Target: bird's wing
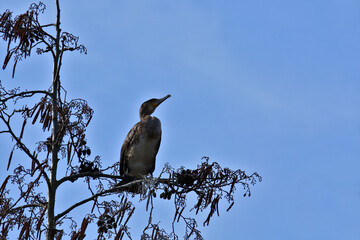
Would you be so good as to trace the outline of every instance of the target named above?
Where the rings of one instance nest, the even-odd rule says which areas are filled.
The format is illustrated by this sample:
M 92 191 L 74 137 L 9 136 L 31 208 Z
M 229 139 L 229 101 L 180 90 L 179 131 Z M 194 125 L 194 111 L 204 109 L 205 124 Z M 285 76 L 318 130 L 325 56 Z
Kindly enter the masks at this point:
M 156 144 L 155 148 L 155 152 L 154 163 L 152 169 L 150 171 L 152 176 L 153 171 L 155 170 L 155 166 L 156 156 L 158 152 L 160 146 L 161 140 L 161 133 L 160 136 Z
M 129 132 L 126 138 L 125 139 L 121 149 L 120 160 L 120 175 L 123 176 L 124 176 L 126 172 L 128 167 L 127 164 L 128 159 L 127 158 L 128 155 L 127 152 L 129 148 L 133 143 L 135 140 L 136 142 L 136 137 L 139 136 L 140 126 L 140 122 L 139 122 L 133 126 L 133 127 Z

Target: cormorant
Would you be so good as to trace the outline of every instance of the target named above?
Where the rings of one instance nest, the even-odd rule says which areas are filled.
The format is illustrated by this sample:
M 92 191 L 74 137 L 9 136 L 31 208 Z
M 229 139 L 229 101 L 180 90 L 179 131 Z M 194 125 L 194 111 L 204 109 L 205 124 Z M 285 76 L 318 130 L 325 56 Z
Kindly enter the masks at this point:
M 155 163 L 157 152 L 158 152 L 161 140 L 161 123 L 159 119 L 151 115 L 159 105 L 172 95 L 168 95 L 159 99 L 153 98 L 143 103 L 140 108 L 140 122 L 136 123 L 130 131 L 125 139 L 121 149 L 120 162 L 120 175 L 123 176 L 141 177 L 148 174 L 152 174 L 155 168 Z

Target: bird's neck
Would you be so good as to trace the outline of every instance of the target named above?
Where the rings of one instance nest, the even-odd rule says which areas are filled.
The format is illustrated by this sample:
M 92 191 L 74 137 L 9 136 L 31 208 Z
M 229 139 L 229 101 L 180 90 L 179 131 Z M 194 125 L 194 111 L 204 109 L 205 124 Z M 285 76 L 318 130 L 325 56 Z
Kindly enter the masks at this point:
M 140 115 L 140 119 L 141 121 L 145 121 L 152 116 L 150 115 Z

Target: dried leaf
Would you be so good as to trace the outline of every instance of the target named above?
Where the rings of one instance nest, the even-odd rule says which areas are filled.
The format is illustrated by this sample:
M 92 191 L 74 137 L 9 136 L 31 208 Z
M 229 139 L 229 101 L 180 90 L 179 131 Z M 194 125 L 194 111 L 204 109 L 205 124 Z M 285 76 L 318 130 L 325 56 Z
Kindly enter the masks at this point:
M 78 238 L 79 240 L 84 239 L 86 235 L 85 236 L 85 232 L 89 222 L 89 219 L 86 217 L 85 217 L 82 222 L 81 228 L 79 234 L 79 238 Z
M 8 51 L 6 56 L 5 57 L 4 62 L 2 68 L 4 71 L 9 61 L 10 60 L 13 53 L 13 51 Z
M 32 159 L 31 172 L 31 176 L 33 176 L 35 172 L 35 166 L 36 162 Z M 33 157 L 35 153 L 35 152 L 34 150 Z
M 87 122 L 86 125 L 87 128 L 92 118 L 92 115 L 90 115 L 90 117 Z
M 69 166 L 70 162 L 71 154 L 72 146 L 70 142 L 70 140 L 67 145 L 67 163 Z
M 232 202 L 229 207 L 228 207 L 226 211 L 228 211 L 233 207 L 234 203 L 235 202 Z
M 39 106 L 37 113 L 36 113 L 34 118 L 33 119 L 32 124 L 36 124 L 35 123 L 39 115 L 43 110 L 45 105 L 45 101 L 41 101 L 38 105 L 34 110 L 35 112 L 35 109 Z
M 4 191 L 8 181 L 10 177 L 10 175 L 8 175 L 4 181 L 0 188 L 0 195 L 2 195 Z
M 180 212 L 179 211 L 177 222 L 179 222 L 181 216 L 183 211 L 184 211 L 185 207 L 184 206 Z
M 12 150 L 9 157 L 7 168 L 8 171 L 9 169 L 12 158 L 14 150 Z
M 12 74 L 12 78 L 14 78 L 16 65 L 17 65 L 18 60 L 15 60 L 15 62 L 13 68 Z
M 41 226 L 43 222 L 44 215 L 47 211 L 45 210 L 47 210 L 45 207 L 41 213 L 39 220 L 36 226 L 37 234 L 37 239 L 40 239 L 41 230 Z
M 25 222 L 20 232 L 18 239 L 21 239 L 24 234 L 25 234 L 25 240 L 26 238 L 27 232 L 29 231 L 30 223 L 28 220 L 27 222 Z
M 24 130 L 27 120 L 27 118 L 25 118 L 22 126 L 21 131 L 19 138 L 21 140 L 23 136 Z

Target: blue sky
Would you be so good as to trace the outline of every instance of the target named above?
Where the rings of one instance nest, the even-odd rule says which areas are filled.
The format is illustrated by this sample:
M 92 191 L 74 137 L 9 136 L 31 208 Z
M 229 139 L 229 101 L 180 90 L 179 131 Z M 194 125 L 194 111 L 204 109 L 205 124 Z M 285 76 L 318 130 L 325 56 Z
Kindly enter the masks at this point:
M 353 0 L 329 0 L 293 1 L 289 0 L 227 1 L 167 1 L 153 0 L 89 1 L 62 2 L 62 28 L 79 36 L 88 49 L 88 55 L 69 54 L 64 58 L 62 81 L 70 97 L 86 99 L 96 112 L 88 131 L 88 142 L 93 152 L 101 156 L 105 166 L 118 161 L 121 144 L 130 128 L 138 121 L 138 110 L 142 102 L 150 98 L 172 95 L 154 114 L 162 120 L 163 139 L 157 159 L 156 174 L 167 161 L 174 167 L 196 167 L 203 155 L 233 169 L 240 168 L 248 173 L 258 171 L 263 177 L 263 182 L 255 186 L 251 198 L 243 198 L 239 187 L 236 204 L 229 213 L 222 212 L 219 218 L 214 218 L 209 227 L 201 229 L 205 239 L 232 239 L 241 238 L 250 240 L 271 239 L 360 239 L 360 160 L 360 2 Z M 0 79 L 9 86 L 23 86 L 27 88 L 48 88 L 51 77 L 51 64 L 49 56 L 34 56 L 19 63 L 15 79 L 11 79 L 11 69 L 0 72 Z M 4 176 L 9 152 L 9 139 L 0 135 L 1 180 Z M 1 13 L 8 8 L 18 13 L 27 9 L 29 1 L 11 0 L 0 2 Z M 53 1 L 44 1 L 49 6 L 42 22 L 52 21 Z M 79 190 L 81 184 L 64 189 L 64 194 Z M 159 216 L 166 215 L 172 208 L 159 210 Z M 59 198 L 58 205 L 66 207 L 69 203 Z M 0 59 L 4 58 L 4 44 L 1 44 Z

